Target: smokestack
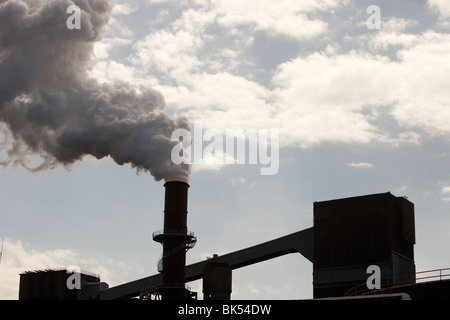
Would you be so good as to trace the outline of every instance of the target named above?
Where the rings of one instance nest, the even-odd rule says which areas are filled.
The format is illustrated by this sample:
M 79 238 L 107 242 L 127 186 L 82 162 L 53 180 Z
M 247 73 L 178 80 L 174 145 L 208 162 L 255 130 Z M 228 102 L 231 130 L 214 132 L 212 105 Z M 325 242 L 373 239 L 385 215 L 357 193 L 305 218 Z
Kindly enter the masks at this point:
M 163 245 L 163 253 L 158 265 L 158 271 L 162 272 L 162 285 L 159 291 L 162 295 L 162 300 L 183 300 L 189 298 L 190 291 L 186 289 L 185 280 L 186 251 L 193 247 L 196 243 L 196 239 L 193 233 L 187 231 L 187 218 L 188 192 L 189 184 L 181 181 L 172 181 L 164 183 L 165 191 L 164 218 L 164 230 L 154 233 L 153 239 Z

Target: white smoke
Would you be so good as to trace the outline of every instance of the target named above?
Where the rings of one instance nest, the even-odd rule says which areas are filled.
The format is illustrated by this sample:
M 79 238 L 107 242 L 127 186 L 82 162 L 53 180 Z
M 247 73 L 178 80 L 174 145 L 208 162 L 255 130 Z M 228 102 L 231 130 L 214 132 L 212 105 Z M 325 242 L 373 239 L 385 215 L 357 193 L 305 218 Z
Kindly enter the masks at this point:
M 171 133 L 178 128 L 190 129 L 186 117 L 174 119 L 163 112 L 165 104 L 163 96 L 158 91 L 142 87 L 137 90 L 127 83 L 102 84 L 88 76 L 88 69 L 95 42 L 99 41 L 110 16 L 114 0 L 0 0 L 0 122 L 5 124 L 9 132 L 0 133 L 0 137 L 11 137 L 12 142 L 5 151 L 5 143 L 0 143 L 0 165 L 21 165 L 32 171 L 49 169 L 62 165 L 68 167 L 88 154 L 100 159 L 109 155 L 118 165 L 129 164 L 139 171 L 148 171 L 157 179 L 189 181 L 190 166 L 173 164 L 170 157 L 172 148 L 179 142 L 171 141 Z M 81 9 L 81 30 L 69 30 L 66 25 L 68 17 L 67 8 L 74 3 Z M 30 166 L 27 156 L 31 154 L 41 157 L 40 165 Z

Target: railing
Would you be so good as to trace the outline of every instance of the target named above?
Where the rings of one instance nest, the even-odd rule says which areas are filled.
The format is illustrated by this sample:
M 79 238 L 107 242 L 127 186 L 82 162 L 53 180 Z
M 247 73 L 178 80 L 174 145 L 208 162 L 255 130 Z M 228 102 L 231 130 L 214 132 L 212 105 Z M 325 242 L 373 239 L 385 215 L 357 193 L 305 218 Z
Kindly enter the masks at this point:
M 415 282 L 413 278 L 412 280 L 412 275 L 410 274 L 399 275 L 387 277 L 380 280 L 380 289 L 368 289 L 367 284 L 365 283 L 356 286 L 348 290 L 345 294 L 345 296 L 350 296 L 363 295 L 368 294 L 374 291 L 384 290 L 402 286 L 407 285 L 411 285 L 416 283 L 431 282 L 433 278 L 435 282 L 436 281 L 442 281 L 443 279 L 450 278 L 450 268 L 445 268 L 443 269 L 439 269 L 417 272 L 416 275 Z M 431 273 L 435 273 L 432 275 L 427 275 Z
M 31 274 L 44 273 L 59 272 L 64 271 L 67 273 L 79 273 L 83 275 L 98 278 L 100 279 L 100 275 L 97 274 L 92 272 L 85 271 L 75 266 L 71 266 L 67 267 L 60 267 L 52 268 L 42 269 L 31 271 L 25 271 L 20 274 Z
M 163 288 L 164 289 L 179 288 L 183 288 L 187 291 L 191 291 L 191 287 L 185 284 L 174 283 L 171 283 L 167 284 L 163 285 L 165 286 L 160 285 L 152 288 L 149 288 L 140 292 L 139 297 L 142 300 L 152 300 L 152 295 L 154 298 L 154 300 L 161 300 L 161 296 Z
M 167 230 L 160 230 L 153 232 L 152 237 L 153 238 L 154 238 L 161 235 L 184 235 L 192 237 L 194 237 L 195 233 L 191 231 L 181 230 L 169 229 Z
M 157 268 L 158 272 L 162 272 L 163 270 L 163 260 L 169 258 L 177 253 L 182 250 L 185 250 L 186 252 L 194 247 L 197 241 L 197 238 L 195 237 L 193 232 L 192 232 L 188 235 L 191 237 L 189 241 L 190 242 L 184 243 L 174 248 L 170 251 L 160 257 L 157 263 Z
M 450 268 L 446 268 L 444 269 L 438 269 L 425 271 L 419 272 L 416 273 L 416 282 L 419 281 L 426 279 L 435 279 L 439 278 L 439 281 L 442 281 L 443 279 L 450 278 Z M 417 275 L 421 275 L 426 273 L 437 273 L 434 275 L 420 277 L 417 277 Z

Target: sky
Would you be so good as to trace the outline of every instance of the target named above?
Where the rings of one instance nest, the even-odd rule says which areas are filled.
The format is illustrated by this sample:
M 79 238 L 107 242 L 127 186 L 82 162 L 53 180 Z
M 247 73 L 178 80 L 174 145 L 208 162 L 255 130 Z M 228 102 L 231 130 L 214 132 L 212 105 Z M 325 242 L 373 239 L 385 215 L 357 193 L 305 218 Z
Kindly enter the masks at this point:
M 442 0 L 357 1 L 353 0 L 258 1 L 210 0 L 118 0 L 74 1 L 82 10 L 80 29 L 69 29 L 66 22 L 72 14 L 65 12 L 72 0 L 0 0 L 0 73 L 0 236 L 5 238 L 0 270 L 0 299 L 17 299 L 20 272 L 77 265 L 83 270 L 99 274 L 110 287 L 156 274 L 162 246 L 152 240 L 152 233 L 163 228 L 164 182 L 170 163 L 154 163 L 176 143 L 169 138 L 175 128 L 193 129 L 200 124 L 203 131 L 225 136 L 228 129 L 253 130 L 279 136 L 269 145 L 275 170 L 264 176 L 261 169 L 268 166 L 260 154 L 257 163 L 226 164 L 208 159 L 176 172 L 190 182 L 188 225 L 198 238 L 196 246 L 187 253 L 188 264 L 255 245 L 313 226 L 313 202 L 384 192 L 407 197 L 415 206 L 416 245 L 415 260 L 417 271 L 450 267 L 450 90 L 450 2 Z M 233 271 L 233 299 L 312 299 L 312 264 L 299 254 L 292 254 Z M 202 297 L 201 280 L 188 284 Z M 209 145 L 206 134 L 193 138 L 203 139 L 202 149 Z M 215 154 L 231 153 L 224 145 Z

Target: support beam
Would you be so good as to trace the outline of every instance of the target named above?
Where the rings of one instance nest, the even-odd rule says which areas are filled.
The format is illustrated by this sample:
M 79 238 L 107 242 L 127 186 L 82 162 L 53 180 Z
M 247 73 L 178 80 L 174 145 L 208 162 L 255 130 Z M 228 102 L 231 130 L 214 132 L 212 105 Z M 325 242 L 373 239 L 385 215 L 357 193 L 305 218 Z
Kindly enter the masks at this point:
M 233 270 L 288 254 L 295 253 L 300 253 L 311 262 L 313 262 L 313 227 L 276 239 L 251 247 L 227 254 L 215 258 L 214 262 L 228 264 Z M 162 278 L 160 274 L 134 281 L 111 288 L 100 292 L 100 299 L 104 300 L 125 299 L 137 296 L 142 292 L 150 288 L 156 287 L 161 284 Z M 186 282 L 198 280 L 202 278 L 204 269 L 209 260 L 206 260 L 186 266 Z
M 244 267 L 288 254 L 295 253 L 299 253 L 312 262 L 313 260 L 313 227 L 299 232 L 266 242 L 258 245 L 220 256 L 214 259 L 214 262 L 229 264 L 232 270 Z M 203 270 L 208 262 L 208 260 L 186 266 L 186 282 L 194 281 L 203 278 Z

